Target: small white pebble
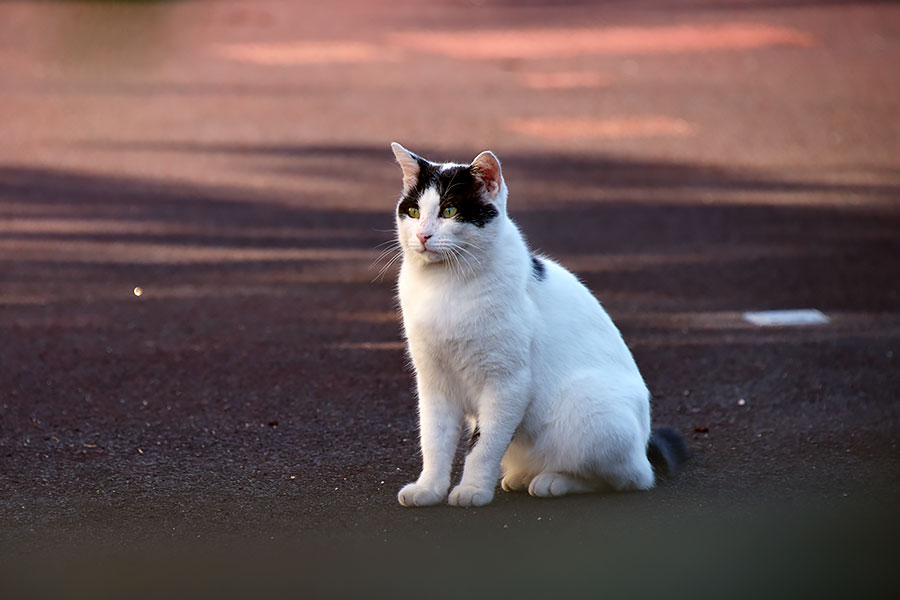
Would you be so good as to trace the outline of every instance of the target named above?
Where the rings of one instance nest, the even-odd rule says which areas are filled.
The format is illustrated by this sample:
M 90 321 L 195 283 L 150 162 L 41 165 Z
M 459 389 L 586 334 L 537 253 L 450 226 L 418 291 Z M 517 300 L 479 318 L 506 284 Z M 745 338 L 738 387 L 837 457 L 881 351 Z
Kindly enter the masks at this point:
M 136 297 L 140 297 L 143 293 L 143 291 L 141 287 L 137 286 L 133 288 L 133 293 Z
M 740 398 L 737 402 L 737 403 L 739 406 L 743 406 L 746 404 L 746 400 L 744 398 Z

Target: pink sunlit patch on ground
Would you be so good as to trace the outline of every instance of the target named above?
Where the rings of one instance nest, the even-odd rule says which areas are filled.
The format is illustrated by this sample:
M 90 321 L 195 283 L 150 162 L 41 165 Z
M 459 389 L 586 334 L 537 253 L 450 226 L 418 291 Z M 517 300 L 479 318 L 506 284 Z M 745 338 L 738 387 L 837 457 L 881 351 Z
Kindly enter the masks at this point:
M 561 140 L 588 138 L 610 139 L 636 137 L 681 136 L 691 134 L 695 129 L 688 121 L 664 116 L 649 115 L 602 119 L 580 118 L 523 118 L 511 119 L 506 122 L 507 128 L 516 133 L 544 139 Z
M 274 66 L 291 66 L 296 65 L 369 62 L 382 59 L 383 52 L 373 45 L 361 43 L 340 41 L 342 42 L 304 42 L 269 44 L 242 44 L 217 46 L 213 51 L 218 56 L 235 61 Z
M 523 86 L 533 89 L 545 90 L 558 89 L 589 88 L 606 87 L 610 82 L 609 78 L 601 74 L 590 72 L 532 72 L 530 73 L 521 73 L 520 78 Z
M 402 45 L 460 59 L 484 60 L 489 59 L 533 59 L 549 57 L 568 57 L 584 55 L 665 54 L 722 50 L 741 50 L 774 46 L 811 47 L 816 42 L 812 36 L 799 30 L 757 23 L 724 23 L 712 25 L 681 25 L 650 27 L 575 28 L 567 29 L 494 30 L 465 32 L 450 32 L 404 33 L 394 38 Z

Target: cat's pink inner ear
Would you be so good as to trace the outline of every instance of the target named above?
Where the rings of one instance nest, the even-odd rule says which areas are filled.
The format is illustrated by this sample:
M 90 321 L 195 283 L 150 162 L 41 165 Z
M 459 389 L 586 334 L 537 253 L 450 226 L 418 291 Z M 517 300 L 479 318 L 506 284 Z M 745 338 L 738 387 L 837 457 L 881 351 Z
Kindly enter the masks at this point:
M 419 173 L 419 164 L 415 156 L 398 143 L 392 142 L 391 146 L 397 161 L 401 168 L 403 173 L 403 181 L 404 189 L 412 188 L 416 183 Z
M 484 151 L 475 158 L 472 163 L 472 170 L 474 175 L 480 182 L 490 197 L 494 197 L 500 190 L 502 182 L 502 175 L 500 163 L 496 156 L 490 151 Z

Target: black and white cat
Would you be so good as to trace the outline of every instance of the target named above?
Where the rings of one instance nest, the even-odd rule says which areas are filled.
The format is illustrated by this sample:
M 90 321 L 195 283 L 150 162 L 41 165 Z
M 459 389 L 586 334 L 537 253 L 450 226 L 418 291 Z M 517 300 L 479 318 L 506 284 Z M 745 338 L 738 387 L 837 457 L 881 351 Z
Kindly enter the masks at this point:
M 502 469 L 502 489 L 546 497 L 605 489 L 646 490 L 654 485 L 654 471 L 647 454 L 660 458 L 658 467 L 670 472 L 687 453 L 682 439 L 673 430 L 659 429 L 651 436 L 649 392 L 634 360 L 612 320 L 585 286 L 571 273 L 552 260 L 531 254 L 519 230 L 506 214 L 507 190 L 498 159 L 490 151 L 480 153 L 470 165 L 431 163 L 394 143 L 392 149 L 403 171 L 403 192 L 396 211 L 397 236 L 403 255 L 398 285 L 406 341 L 416 371 L 423 469 L 417 481 L 402 488 L 397 498 L 403 506 L 430 506 L 445 500 L 451 483 L 451 467 L 464 422 L 481 434 L 467 456 L 461 481 L 449 494 L 450 505 L 481 506 L 491 502 Z

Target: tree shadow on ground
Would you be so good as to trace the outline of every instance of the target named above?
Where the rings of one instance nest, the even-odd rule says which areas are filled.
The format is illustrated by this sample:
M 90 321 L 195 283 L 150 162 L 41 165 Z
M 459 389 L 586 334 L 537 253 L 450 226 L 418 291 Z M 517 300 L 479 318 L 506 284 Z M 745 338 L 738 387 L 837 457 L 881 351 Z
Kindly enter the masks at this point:
M 765 174 L 698 165 L 560 154 L 512 154 L 502 157 L 511 189 L 510 212 L 535 248 L 568 263 L 615 309 L 620 297 L 635 308 L 677 310 L 737 310 L 806 306 L 835 310 L 896 310 L 900 304 L 900 211 L 894 200 L 900 196 L 900 184 L 825 183 L 789 180 Z M 150 142 L 108 145 L 109 150 L 188 154 L 224 154 L 234 156 L 237 168 L 276 169 L 302 179 L 309 175 L 352 183 L 359 198 L 384 197 L 383 209 L 338 210 L 322 208 L 316 195 L 300 193 L 288 204 L 258 191 L 168 184 L 147 180 L 94 176 L 47 169 L 0 168 L 0 214 L 28 220 L 3 232 L 9 250 L 7 263 L 23 281 L 40 282 L 43 273 L 117 273 L 173 275 L 187 282 L 193 273 L 226 275 L 252 272 L 258 284 L 271 272 L 276 284 L 288 270 L 366 262 L 366 256 L 340 253 L 371 250 L 392 238 L 392 204 L 398 177 L 385 149 L 361 146 L 242 145 Z M 136 261 L 110 260 L 102 245 L 148 248 Z M 83 250 L 89 259 L 79 263 L 66 248 L 96 243 L 102 247 Z M 17 240 L 32 251 L 33 260 L 15 249 Z M 894 180 L 889 172 L 880 176 L 881 182 Z M 363 284 L 367 278 L 357 274 L 354 283 Z

